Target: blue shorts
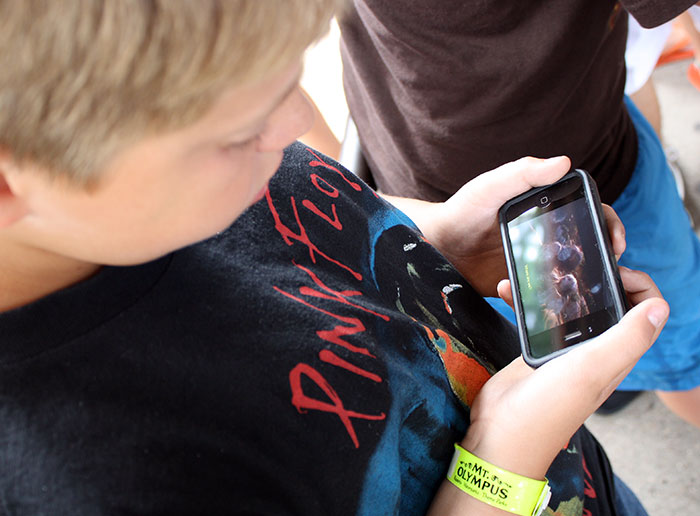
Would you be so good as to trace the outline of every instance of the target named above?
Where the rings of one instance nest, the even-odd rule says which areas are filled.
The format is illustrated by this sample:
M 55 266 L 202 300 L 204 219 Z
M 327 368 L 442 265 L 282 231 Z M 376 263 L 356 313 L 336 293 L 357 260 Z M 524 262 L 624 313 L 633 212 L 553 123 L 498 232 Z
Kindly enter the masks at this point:
M 633 269 L 642 270 L 651 276 L 670 305 L 670 317 L 664 329 L 655 343 L 620 385 L 620 390 L 688 390 L 700 385 L 700 241 L 693 231 L 659 140 L 648 122 L 629 99 L 624 99 L 638 135 L 639 147 L 637 164 L 630 181 L 621 195 L 612 205 L 625 226 L 627 247 L 619 263 Z M 503 301 L 488 299 L 494 308 L 514 322 L 512 310 Z
M 693 231 L 687 214 L 678 193 L 673 176 L 660 143 L 654 131 L 632 102 L 626 99 L 627 108 L 638 134 L 639 152 L 636 168 L 629 183 L 621 195 L 612 205 L 626 228 L 627 248 L 620 260 L 619 264 L 648 273 L 658 286 L 671 308 L 669 320 L 658 339 L 620 386 L 624 390 L 687 390 L 700 385 L 700 241 Z
M 648 514 L 635 494 L 617 475 L 614 475 L 615 501 L 615 506 L 619 515 L 620 516 L 648 516 Z

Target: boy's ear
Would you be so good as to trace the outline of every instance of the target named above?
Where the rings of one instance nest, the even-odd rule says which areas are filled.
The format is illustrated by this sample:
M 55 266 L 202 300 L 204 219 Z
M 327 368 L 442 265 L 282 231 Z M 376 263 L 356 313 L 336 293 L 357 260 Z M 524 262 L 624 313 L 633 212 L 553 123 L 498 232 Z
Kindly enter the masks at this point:
M 28 212 L 27 206 L 22 197 L 18 195 L 13 188 L 11 178 L 18 168 L 10 153 L 0 147 L 0 230 L 10 226 L 25 216 Z

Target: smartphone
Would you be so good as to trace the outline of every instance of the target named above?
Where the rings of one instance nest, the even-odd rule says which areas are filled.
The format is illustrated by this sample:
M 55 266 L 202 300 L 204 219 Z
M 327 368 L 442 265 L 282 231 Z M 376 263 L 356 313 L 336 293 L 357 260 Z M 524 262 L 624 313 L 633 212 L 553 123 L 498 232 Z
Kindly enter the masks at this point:
M 528 364 L 535 367 L 602 333 L 617 322 L 624 314 L 628 306 L 612 248 L 595 182 L 587 172 L 575 168 L 554 184 L 533 189 L 505 203 L 499 211 L 500 226 L 511 285 L 516 319 L 523 356 Z

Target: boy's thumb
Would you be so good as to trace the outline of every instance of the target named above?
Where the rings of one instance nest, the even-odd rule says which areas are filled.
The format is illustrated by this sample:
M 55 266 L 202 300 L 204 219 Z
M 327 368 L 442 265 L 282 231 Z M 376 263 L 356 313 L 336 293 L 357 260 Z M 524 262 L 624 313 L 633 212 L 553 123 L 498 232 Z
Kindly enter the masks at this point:
M 659 333 L 668 319 L 670 311 L 669 307 L 666 301 L 660 298 L 650 298 L 648 301 L 651 306 L 645 309 L 646 311 L 646 316 Z
M 652 297 L 641 302 L 630 310 L 613 329 L 611 337 L 620 341 L 620 345 L 626 352 L 630 353 L 635 360 L 639 359 L 653 343 L 659 335 L 669 316 L 669 307 L 666 301 L 659 297 Z

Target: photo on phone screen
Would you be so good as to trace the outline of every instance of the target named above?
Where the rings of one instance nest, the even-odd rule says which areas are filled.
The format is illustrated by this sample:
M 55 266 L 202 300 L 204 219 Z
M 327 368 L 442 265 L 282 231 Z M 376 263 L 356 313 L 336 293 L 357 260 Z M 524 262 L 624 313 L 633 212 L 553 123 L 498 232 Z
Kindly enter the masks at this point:
M 624 312 L 624 304 L 614 260 L 611 256 L 602 214 L 596 207 L 597 197 L 588 191 L 584 176 L 577 172 L 569 174 L 561 181 L 550 187 L 536 190 L 507 203 L 502 211 L 502 226 L 512 284 L 524 357 L 538 364 L 551 355 L 600 334 L 618 321 Z

